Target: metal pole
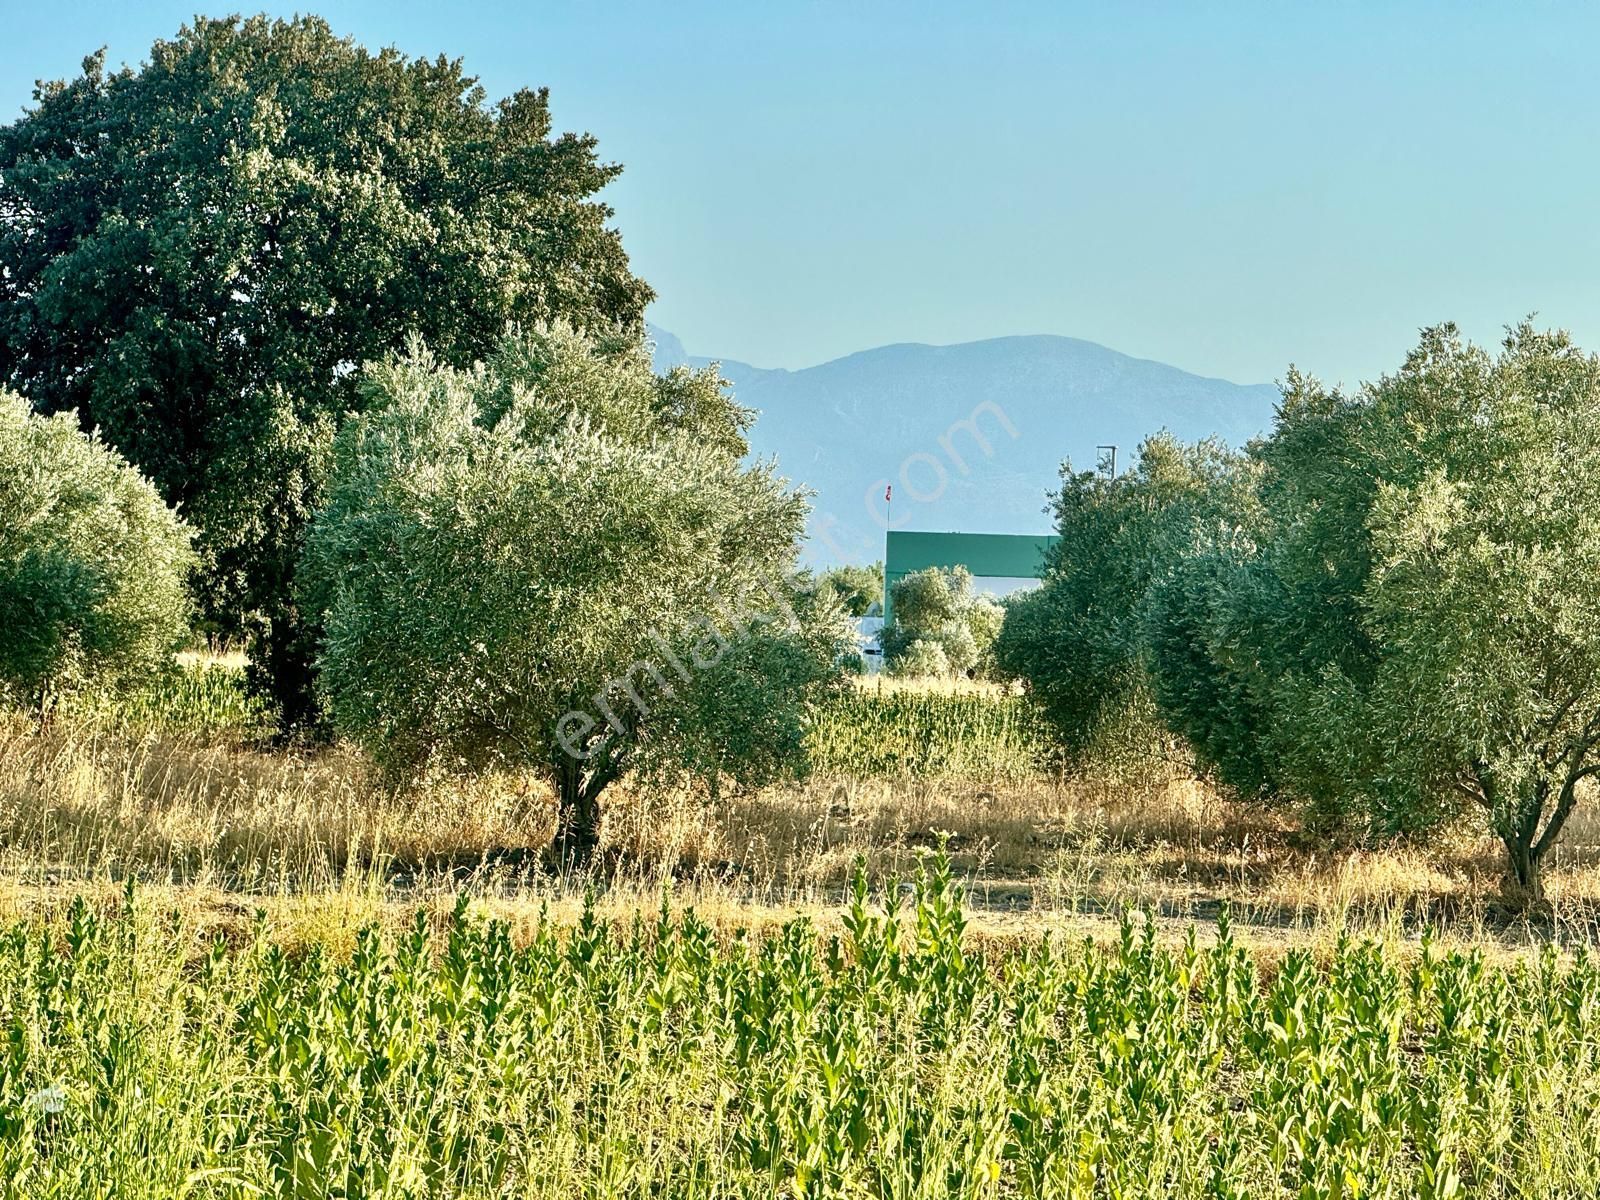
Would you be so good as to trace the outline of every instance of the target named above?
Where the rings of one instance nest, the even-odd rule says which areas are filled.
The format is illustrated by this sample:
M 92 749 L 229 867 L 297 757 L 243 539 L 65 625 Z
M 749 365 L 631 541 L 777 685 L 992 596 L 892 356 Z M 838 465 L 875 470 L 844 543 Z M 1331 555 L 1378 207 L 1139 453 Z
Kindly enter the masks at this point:
M 886 508 L 885 513 L 886 529 L 885 533 L 884 576 L 881 616 L 886 626 L 889 609 L 889 583 L 887 541 L 889 535 L 892 530 L 892 485 L 886 484 L 885 497 Z

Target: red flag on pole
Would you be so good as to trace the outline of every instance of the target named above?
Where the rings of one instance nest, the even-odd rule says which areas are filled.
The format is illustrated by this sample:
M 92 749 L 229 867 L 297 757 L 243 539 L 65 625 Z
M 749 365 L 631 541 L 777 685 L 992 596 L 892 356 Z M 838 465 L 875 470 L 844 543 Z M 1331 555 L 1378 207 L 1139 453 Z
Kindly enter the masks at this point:
M 892 485 L 886 485 L 885 498 L 886 503 L 890 502 L 892 498 Z

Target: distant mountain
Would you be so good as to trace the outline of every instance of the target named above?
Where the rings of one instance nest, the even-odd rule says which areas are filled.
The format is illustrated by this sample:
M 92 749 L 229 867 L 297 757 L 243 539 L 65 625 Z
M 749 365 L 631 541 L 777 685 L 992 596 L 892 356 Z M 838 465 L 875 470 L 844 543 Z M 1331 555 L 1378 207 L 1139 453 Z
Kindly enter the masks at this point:
M 879 347 L 798 371 L 765 368 L 688 354 L 678 338 L 652 326 L 657 368 L 718 361 L 740 402 L 759 411 L 751 439 L 754 453 L 776 457 L 782 474 L 815 491 L 807 559 L 818 565 L 879 559 L 883 551 L 885 486 L 893 487 L 893 528 L 1018 533 L 1048 532 L 1051 524 L 1043 509 L 1065 459 L 1081 470 L 1094 466 L 1097 445 L 1117 444 L 1119 470 L 1130 462 L 1140 440 L 1163 427 L 1188 440 L 1214 434 L 1237 446 L 1270 427 L 1277 389 L 1269 384 L 1243 385 L 1194 375 L 1157 362 L 1129 357 L 1091 342 L 1060 336 L 1017 336 L 946 346 L 901 344 Z

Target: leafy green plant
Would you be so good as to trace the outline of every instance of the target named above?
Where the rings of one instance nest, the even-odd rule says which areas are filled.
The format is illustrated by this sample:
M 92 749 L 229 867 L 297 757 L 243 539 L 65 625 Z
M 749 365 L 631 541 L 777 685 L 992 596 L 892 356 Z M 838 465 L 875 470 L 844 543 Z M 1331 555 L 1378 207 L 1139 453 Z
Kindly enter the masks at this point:
M 884 597 L 884 564 L 880 561 L 869 565 L 845 565 L 825 571 L 817 578 L 817 587 L 833 596 L 849 616 L 858 618 L 864 616 L 875 606 L 881 607 Z
M 1292 373 L 1272 438 L 1258 446 L 1258 533 L 1253 551 L 1229 557 L 1212 553 L 1175 568 L 1154 629 L 1158 700 L 1172 722 L 1244 794 L 1278 795 L 1324 823 L 1343 822 L 1381 834 L 1428 829 L 1470 806 L 1479 808 L 1505 845 L 1511 890 L 1538 900 L 1544 863 L 1600 761 L 1600 367 L 1561 333 L 1539 333 L 1526 324 L 1510 332 L 1498 357 L 1464 342 L 1450 325 L 1428 330 L 1400 370 L 1348 395 Z
M 204 940 L 130 891 L 120 912 L 103 914 L 81 901 L 43 922 L 0 929 L 0 1177 L 15 1196 L 305 1200 L 609 1196 L 992 1197 L 1500 1197 L 1589 1195 L 1600 1172 L 1599 965 L 1549 950 L 1504 967 L 1426 943 L 1404 962 L 1375 944 L 1342 940 L 1324 956 L 1293 949 L 1264 977 L 1221 919 L 1209 944 L 1163 942 L 1150 919 L 1126 918 L 1112 946 L 1030 939 L 982 950 L 968 934 L 960 886 L 937 854 L 906 887 L 892 879 L 877 893 L 859 870 L 844 900 L 840 934 L 824 937 L 803 917 L 767 937 L 722 937 L 687 909 L 611 924 L 589 908 L 573 926 L 540 921 L 517 936 L 463 899 L 441 929 L 421 913 L 409 928 L 360 930 L 348 955 L 279 946 L 262 923 L 235 941 Z
M 186 577 L 193 563 L 189 531 L 148 482 L 97 437 L 82 435 L 72 413 L 49 418 L 34 415 L 21 397 L 0 390 L 0 614 L 0 691 L 32 706 L 44 722 L 61 696 L 90 687 L 109 692 L 130 691 L 171 666 L 173 652 L 188 633 Z

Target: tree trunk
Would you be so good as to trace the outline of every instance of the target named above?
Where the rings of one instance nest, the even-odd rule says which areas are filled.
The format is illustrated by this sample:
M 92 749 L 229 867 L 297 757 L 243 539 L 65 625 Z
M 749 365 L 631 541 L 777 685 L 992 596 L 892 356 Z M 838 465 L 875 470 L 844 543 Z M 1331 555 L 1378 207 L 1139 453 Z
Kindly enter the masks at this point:
M 557 865 L 562 868 L 588 866 L 598 843 L 598 788 L 585 786 L 582 764 L 574 758 L 564 758 L 558 766 L 559 804 L 557 827 L 552 850 Z
M 247 670 L 247 685 L 252 693 L 269 701 L 277 711 L 280 723 L 278 740 L 298 738 L 319 742 L 328 740 L 331 735 L 317 703 L 314 688 L 314 661 L 317 635 L 293 609 L 284 608 L 271 620 L 258 621 L 252 630 L 251 660 Z
M 1505 899 L 1515 907 L 1526 908 L 1543 904 L 1545 898 L 1542 868 L 1544 858 L 1557 836 L 1570 808 L 1570 787 L 1562 789 L 1561 800 L 1551 812 L 1552 789 L 1547 779 L 1539 779 L 1517 794 L 1512 809 L 1498 813 L 1494 826 L 1507 851 L 1507 876 L 1504 889 Z M 1497 798 L 1493 790 L 1485 785 L 1485 798 L 1492 806 Z M 1540 837 L 1540 823 L 1549 811 L 1544 836 Z
M 57 705 L 55 693 L 49 685 L 45 684 L 40 688 L 36 713 L 36 736 L 42 736 L 49 731 Z
M 1520 907 L 1541 904 L 1545 899 L 1542 875 L 1542 855 L 1535 852 L 1531 838 L 1511 834 L 1502 836 L 1508 855 L 1508 876 L 1506 884 L 1506 898 Z

